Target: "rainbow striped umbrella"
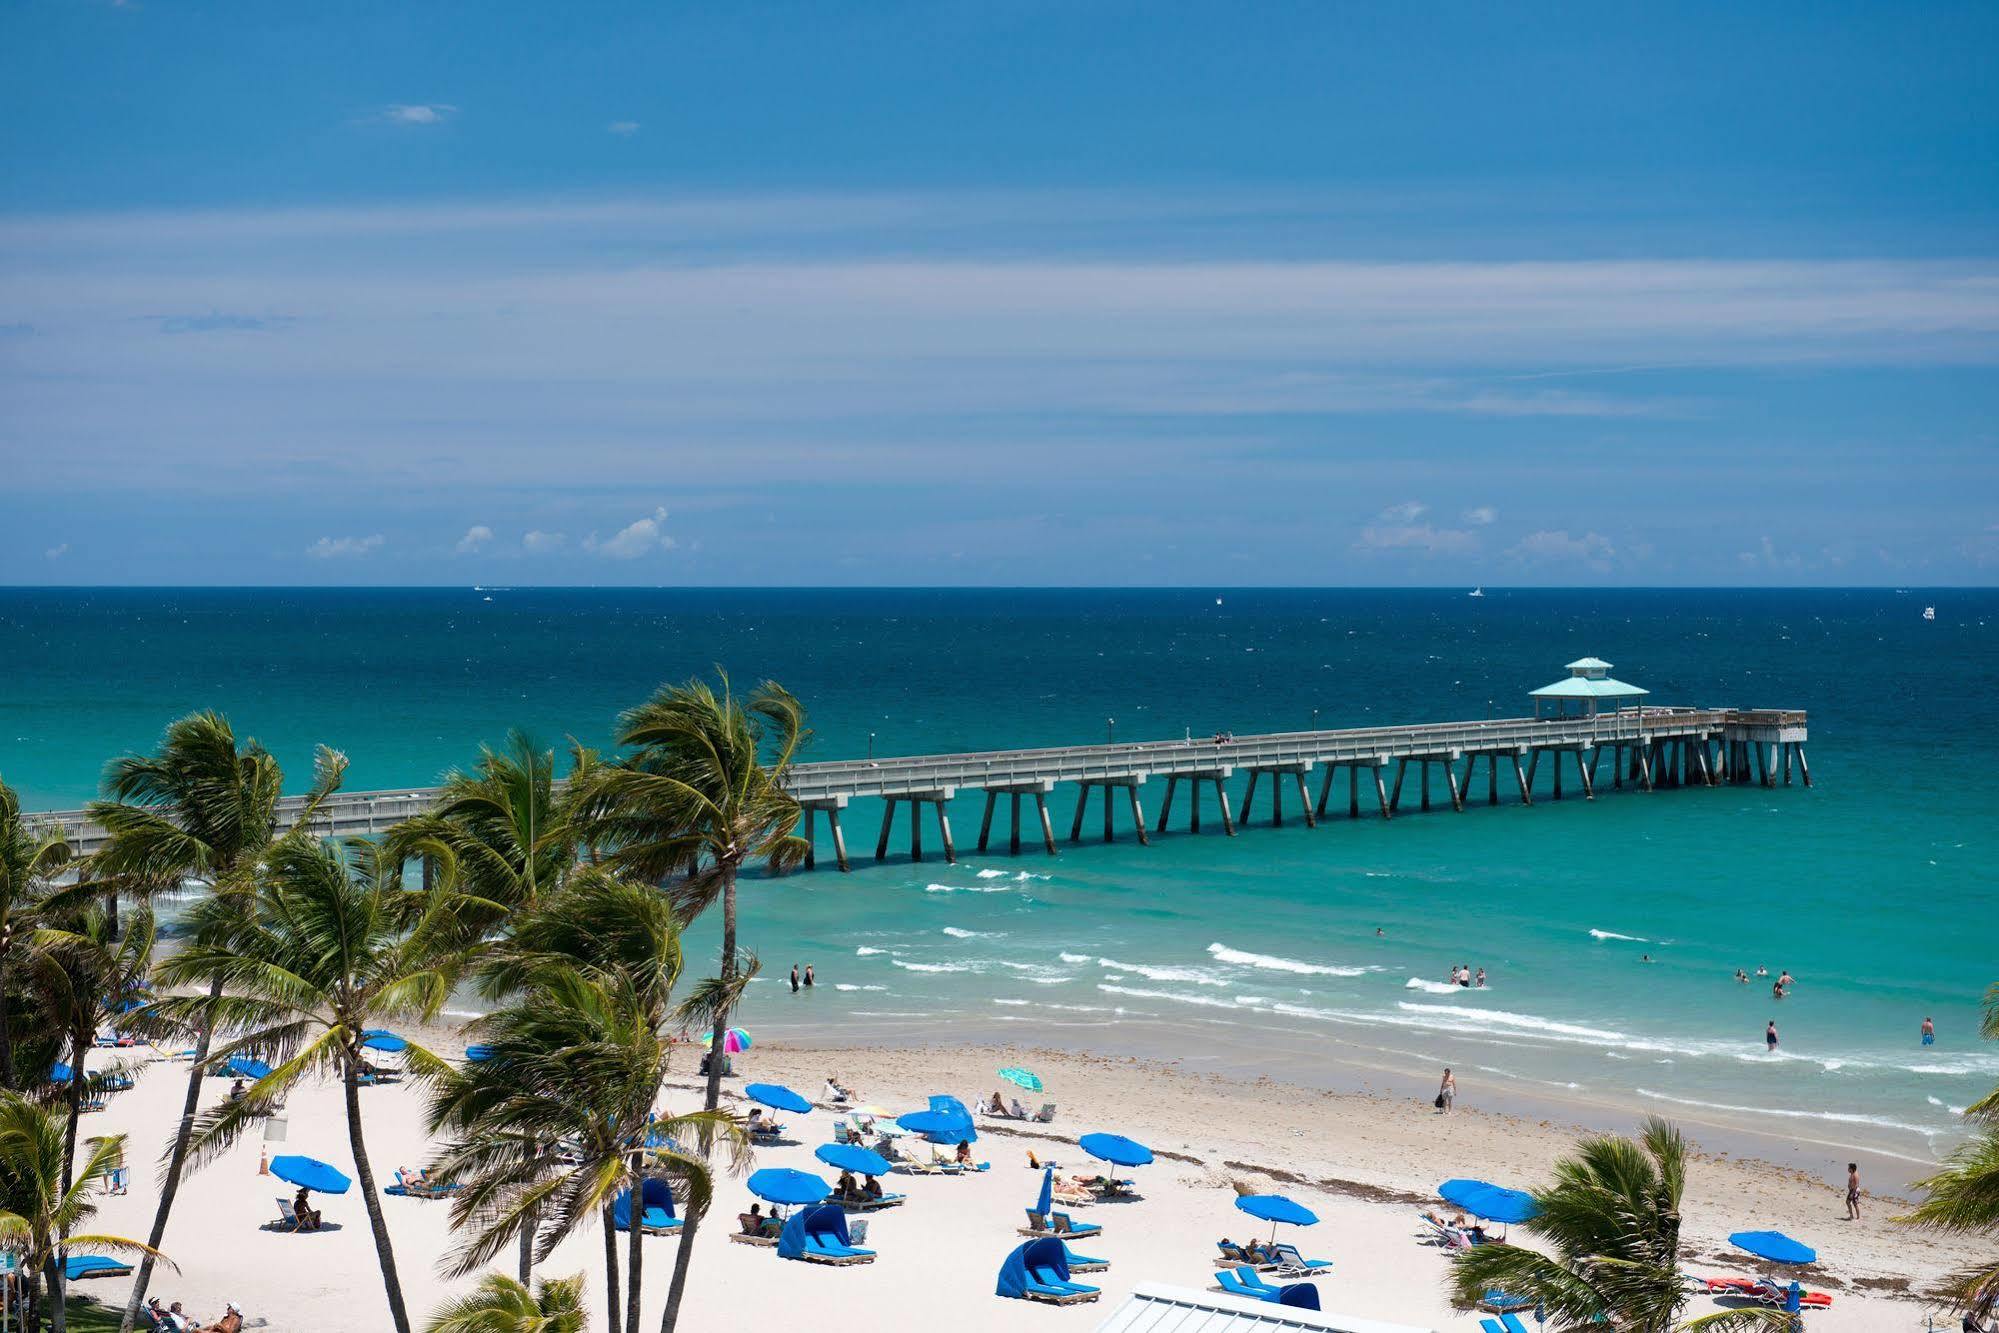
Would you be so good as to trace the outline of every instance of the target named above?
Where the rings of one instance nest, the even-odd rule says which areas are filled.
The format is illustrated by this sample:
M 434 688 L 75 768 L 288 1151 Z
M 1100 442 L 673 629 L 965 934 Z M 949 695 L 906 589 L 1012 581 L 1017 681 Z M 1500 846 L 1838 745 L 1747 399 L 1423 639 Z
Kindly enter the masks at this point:
M 722 1045 L 725 1053 L 730 1054 L 742 1053 L 748 1051 L 752 1044 L 751 1036 L 746 1030 L 738 1028 L 729 1028 L 724 1032 Z

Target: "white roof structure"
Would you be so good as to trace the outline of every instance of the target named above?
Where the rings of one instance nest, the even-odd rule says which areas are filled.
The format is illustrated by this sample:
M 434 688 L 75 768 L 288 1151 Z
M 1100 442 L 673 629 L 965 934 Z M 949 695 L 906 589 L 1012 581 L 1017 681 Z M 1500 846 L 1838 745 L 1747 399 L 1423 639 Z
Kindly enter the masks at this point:
M 1643 697 L 1650 691 L 1607 677 L 1613 664 L 1592 656 L 1578 659 L 1565 665 L 1571 676 L 1529 692 L 1532 698 L 1596 700 Z
M 1428 1327 L 1353 1318 L 1334 1313 L 1279 1306 L 1252 1299 L 1158 1283 L 1139 1283 L 1122 1305 L 1118 1306 L 1097 1329 L 1097 1333 L 1356 1333 L 1436 1333 Z

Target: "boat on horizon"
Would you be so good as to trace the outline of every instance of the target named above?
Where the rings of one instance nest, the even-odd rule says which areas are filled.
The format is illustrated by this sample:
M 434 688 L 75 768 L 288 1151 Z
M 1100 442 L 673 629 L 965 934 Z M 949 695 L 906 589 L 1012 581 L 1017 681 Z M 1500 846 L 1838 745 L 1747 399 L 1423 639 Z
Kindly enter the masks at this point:
M 1474 588 L 1467 596 L 1474 598 L 1483 598 L 1485 595 L 1481 585 Z

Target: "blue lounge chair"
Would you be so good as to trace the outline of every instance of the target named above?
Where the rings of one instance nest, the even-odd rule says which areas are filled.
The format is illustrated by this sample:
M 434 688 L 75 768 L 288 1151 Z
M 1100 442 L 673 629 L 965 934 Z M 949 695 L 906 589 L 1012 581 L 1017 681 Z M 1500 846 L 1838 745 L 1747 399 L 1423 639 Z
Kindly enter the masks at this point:
M 97 1255 L 70 1256 L 66 1261 L 65 1270 L 66 1280 L 93 1277 L 119 1277 L 129 1275 L 134 1271 L 132 1265 L 107 1256 Z
M 1536 1303 L 1531 1299 L 1495 1290 L 1489 1290 L 1484 1293 L 1479 1302 L 1479 1307 L 1497 1314 L 1507 1312 L 1531 1309 Z
M 664 1178 L 648 1177 L 641 1181 L 639 1227 L 643 1234 L 672 1234 L 679 1230 L 681 1223 L 675 1216 L 671 1187 Z M 616 1197 L 613 1204 L 613 1224 L 619 1231 L 629 1230 L 631 1223 L 631 1193 L 628 1189 Z
M 1249 1299 L 1275 1303 L 1281 1297 L 1283 1289 L 1264 1285 L 1260 1281 L 1253 1285 L 1243 1280 L 1241 1273 L 1248 1272 L 1254 1277 L 1254 1271 L 1239 1266 L 1234 1269 L 1220 1269 L 1216 1275 L 1217 1284 L 1223 1292 Z
M 1103 1229 L 1099 1224 L 1075 1223 L 1066 1212 L 1054 1211 L 1044 1214 L 1032 1208 L 1024 1209 L 1029 1224 L 1018 1233 L 1032 1237 L 1050 1236 L 1087 1237 L 1099 1235 Z
M 1273 1252 L 1278 1260 L 1278 1269 L 1283 1272 L 1308 1273 L 1329 1275 L 1333 1265 L 1330 1261 L 1306 1258 L 1290 1243 L 1275 1245 Z
M 1045 1237 L 1025 1242 L 1014 1249 L 1003 1263 L 996 1286 L 996 1295 L 1063 1305 L 1095 1301 L 1102 1295 L 1099 1288 L 1071 1281 L 1066 1247 L 1058 1238 Z
M 1502 1327 L 1506 1333 L 1527 1333 L 1525 1326 L 1518 1315 L 1510 1312 L 1502 1314 L 1500 1318 Z
M 780 1257 L 824 1264 L 845 1265 L 873 1262 L 876 1256 L 874 1251 L 851 1246 L 844 1210 L 837 1204 L 821 1204 L 798 1210 L 787 1220 L 778 1239 L 777 1251 Z
M 1483 1333 L 1506 1333 L 1504 1327 L 1498 1319 L 1486 1318 L 1480 1320 L 1480 1328 Z
M 1080 1255 L 1068 1249 L 1065 1244 L 1064 1249 L 1069 1272 L 1075 1273 L 1107 1271 L 1110 1265 L 1109 1261 Z
M 1262 1275 L 1249 1265 L 1238 1265 L 1234 1271 L 1237 1278 L 1245 1288 L 1255 1292 L 1264 1299 L 1275 1299 L 1277 1294 L 1281 1294 L 1282 1288 L 1265 1281 Z

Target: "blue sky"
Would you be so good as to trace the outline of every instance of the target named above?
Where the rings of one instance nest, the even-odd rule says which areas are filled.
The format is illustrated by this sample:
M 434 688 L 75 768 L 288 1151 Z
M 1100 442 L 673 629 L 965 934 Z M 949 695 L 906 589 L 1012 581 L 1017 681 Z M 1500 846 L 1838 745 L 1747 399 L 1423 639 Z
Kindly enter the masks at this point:
M 1999 13 L 1992 4 L 1534 5 L 1149 4 L 224 6 L 144 0 L 27 0 L 0 26 L 0 583 L 1991 584 L 1999 559 Z

